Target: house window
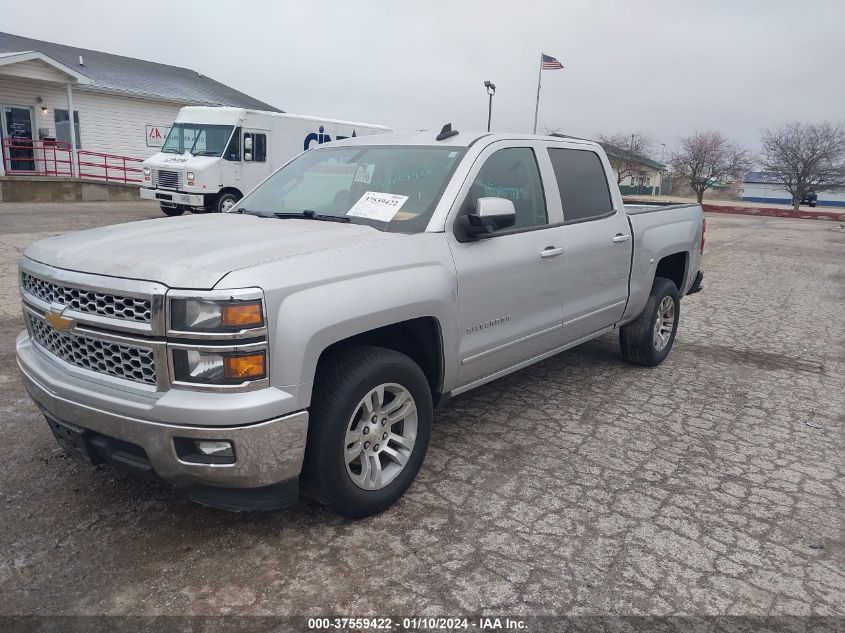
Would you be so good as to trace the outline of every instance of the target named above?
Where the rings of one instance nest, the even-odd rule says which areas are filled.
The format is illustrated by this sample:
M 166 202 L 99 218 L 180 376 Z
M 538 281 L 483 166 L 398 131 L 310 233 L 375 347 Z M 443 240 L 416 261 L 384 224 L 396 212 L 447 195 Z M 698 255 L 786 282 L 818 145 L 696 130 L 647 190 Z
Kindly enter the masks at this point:
M 56 141 L 69 143 L 71 142 L 69 122 L 68 110 L 64 109 L 54 109 L 54 115 L 56 134 Z M 82 146 L 80 133 L 79 112 L 74 110 L 74 125 L 76 140 L 76 147 L 81 148 Z

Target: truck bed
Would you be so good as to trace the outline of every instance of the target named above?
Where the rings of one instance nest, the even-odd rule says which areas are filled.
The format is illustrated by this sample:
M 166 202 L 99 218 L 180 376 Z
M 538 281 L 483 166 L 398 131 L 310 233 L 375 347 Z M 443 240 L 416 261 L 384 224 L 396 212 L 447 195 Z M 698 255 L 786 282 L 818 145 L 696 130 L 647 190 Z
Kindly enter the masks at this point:
M 681 209 L 687 207 L 696 207 L 700 205 L 692 203 L 685 203 L 681 204 L 654 204 L 650 205 L 642 204 L 627 204 L 623 205 L 625 210 L 628 215 L 634 215 L 666 210 L 667 211 Z

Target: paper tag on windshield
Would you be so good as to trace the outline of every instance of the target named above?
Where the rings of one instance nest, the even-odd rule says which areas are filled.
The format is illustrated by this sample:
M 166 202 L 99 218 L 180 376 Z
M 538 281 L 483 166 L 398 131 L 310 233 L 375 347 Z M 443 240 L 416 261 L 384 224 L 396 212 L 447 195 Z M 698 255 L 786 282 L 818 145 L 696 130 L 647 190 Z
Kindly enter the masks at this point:
M 368 191 L 359 199 L 347 213 L 348 216 L 360 217 L 385 222 L 391 221 L 395 215 L 401 208 L 404 203 L 408 200 L 408 196 L 386 193 Z
M 372 183 L 371 182 L 375 166 L 375 164 L 362 164 L 358 166 L 354 180 L 356 182 L 362 182 L 368 184 Z

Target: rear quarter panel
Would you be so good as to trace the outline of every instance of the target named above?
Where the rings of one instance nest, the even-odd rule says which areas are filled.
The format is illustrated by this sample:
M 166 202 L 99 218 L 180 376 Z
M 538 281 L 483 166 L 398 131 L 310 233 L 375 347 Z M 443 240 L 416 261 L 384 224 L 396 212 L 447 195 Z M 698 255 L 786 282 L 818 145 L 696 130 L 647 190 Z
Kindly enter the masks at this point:
M 680 292 L 682 297 L 690 287 L 699 268 L 701 255 L 700 245 L 702 233 L 703 217 L 702 208 L 698 205 L 683 205 L 644 210 L 632 209 L 629 215 L 634 242 L 630 283 L 630 296 L 621 324 L 637 318 L 642 311 L 648 298 L 654 279 L 657 266 L 662 258 L 677 253 L 686 253 L 686 261 L 684 282 Z

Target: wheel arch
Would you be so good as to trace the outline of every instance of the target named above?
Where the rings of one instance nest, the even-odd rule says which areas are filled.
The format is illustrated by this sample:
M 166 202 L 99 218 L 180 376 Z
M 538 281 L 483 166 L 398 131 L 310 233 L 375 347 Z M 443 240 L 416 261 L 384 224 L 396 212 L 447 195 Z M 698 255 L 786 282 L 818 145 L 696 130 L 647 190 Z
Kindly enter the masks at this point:
M 369 345 L 386 348 L 405 354 L 417 364 L 426 376 L 435 405 L 442 392 L 444 371 L 442 330 L 439 320 L 431 315 L 411 319 L 368 330 L 333 343 L 323 350 L 317 361 L 316 376 L 320 373 L 321 367 L 332 355 L 355 345 Z
M 242 198 L 244 194 L 236 187 L 227 186 L 218 191 L 214 198 L 217 198 L 226 193 L 233 193 L 240 198 Z
M 659 260 L 655 269 L 655 278 L 660 277 L 666 278 L 674 282 L 679 293 L 682 294 L 686 282 L 689 257 L 689 251 L 681 251 L 666 255 Z

